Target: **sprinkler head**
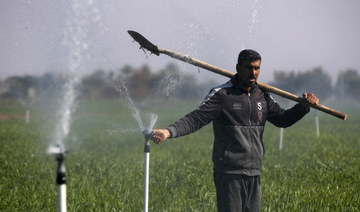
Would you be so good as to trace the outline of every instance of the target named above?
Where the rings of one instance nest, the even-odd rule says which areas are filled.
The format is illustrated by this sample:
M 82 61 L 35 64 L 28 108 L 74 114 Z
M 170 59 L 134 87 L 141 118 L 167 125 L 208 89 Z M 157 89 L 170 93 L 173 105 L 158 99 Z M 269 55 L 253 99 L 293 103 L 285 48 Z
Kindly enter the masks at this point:
M 65 153 L 60 153 L 58 154 L 54 154 L 55 157 L 57 161 L 64 161 L 65 159 Z
M 64 146 L 60 144 L 55 144 L 57 145 L 50 146 L 48 150 L 47 149 L 48 154 L 50 154 L 54 155 L 55 159 L 60 162 L 65 160 L 65 156 L 68 151 L 64 149 Z
M 152 130 L 147 129 L 143 131 L 143 135 L 144 135 L 146 140 L 149 140 L 152 135 L 153 135 L 154 131 Z

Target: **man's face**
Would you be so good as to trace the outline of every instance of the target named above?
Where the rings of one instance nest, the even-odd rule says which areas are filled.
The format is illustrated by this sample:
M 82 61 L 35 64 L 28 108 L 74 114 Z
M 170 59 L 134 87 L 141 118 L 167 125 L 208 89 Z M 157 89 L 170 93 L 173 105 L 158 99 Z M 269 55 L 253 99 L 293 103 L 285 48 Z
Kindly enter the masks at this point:
M 254 85 L 259 75 L 260 70 L 261 60 L 257 60 L 253 61 L 245 61 L 240 64 L 241 65 L 238 64 L 236 65 L 236 69 L 238 74 L 238 78 L 240 83 L 241 84 L 246 88 L 250 89 L 252 85 Z

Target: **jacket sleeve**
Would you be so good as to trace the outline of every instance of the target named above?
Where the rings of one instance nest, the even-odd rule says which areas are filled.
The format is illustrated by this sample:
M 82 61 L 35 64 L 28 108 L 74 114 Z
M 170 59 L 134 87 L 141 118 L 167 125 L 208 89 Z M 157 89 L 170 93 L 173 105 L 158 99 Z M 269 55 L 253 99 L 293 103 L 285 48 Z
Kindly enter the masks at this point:
M 221 110 L 221 106 L 220 95 L 218 91 L 213 89 L 206 97 L 199 107 L 174 123 L 167 128 L 170 132 L 171 138 L 175 138 L 181 136 L 189 134 L 198 130 L 209 123 L 215 119 L 219 116 Z
M 291 108 L 286 110 L 281 108 L 278 103 L 274 101 L 274 100 L 269 93 L 265 94 L 267 95 L 268 113 L 267 120 L 274 124 L 275 126 L 284 128 L 288 127 L 292 125 L 298 121 L 307 114 L 310 110 L 310 108 L 302 106 L 303 105 L 299 103 L 295 105 Z

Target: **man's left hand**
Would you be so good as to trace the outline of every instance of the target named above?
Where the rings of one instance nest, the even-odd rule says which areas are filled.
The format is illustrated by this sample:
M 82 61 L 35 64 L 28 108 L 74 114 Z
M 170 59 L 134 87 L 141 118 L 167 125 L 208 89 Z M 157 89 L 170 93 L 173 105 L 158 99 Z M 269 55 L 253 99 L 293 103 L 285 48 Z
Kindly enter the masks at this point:
M 319 102 L 318 98 L 313 94 L 311 93 L 303 93 L 303 98 L 302 105 L 305 107 L 310 107 L 310 105 L 317 105 Z

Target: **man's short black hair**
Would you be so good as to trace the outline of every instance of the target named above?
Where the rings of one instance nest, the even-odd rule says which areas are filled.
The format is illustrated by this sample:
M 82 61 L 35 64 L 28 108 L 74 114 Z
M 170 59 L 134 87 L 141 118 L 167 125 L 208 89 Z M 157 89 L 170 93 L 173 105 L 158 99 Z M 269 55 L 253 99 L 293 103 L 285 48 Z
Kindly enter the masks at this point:
M 258 60 L 261 60 L 261 57 L 259 53 L 254 50 L 250 49 L 247 49 L 243 50 L 239 53 L 238 58 L 238 62 L 239 66 L 242 62 L 246 61 L 250 61 L 250 62 Z

